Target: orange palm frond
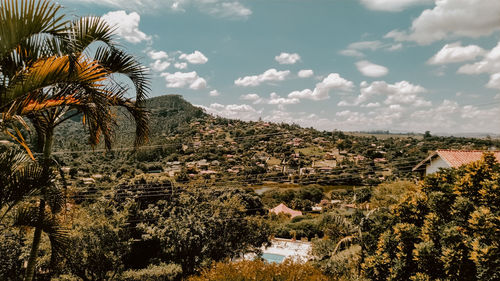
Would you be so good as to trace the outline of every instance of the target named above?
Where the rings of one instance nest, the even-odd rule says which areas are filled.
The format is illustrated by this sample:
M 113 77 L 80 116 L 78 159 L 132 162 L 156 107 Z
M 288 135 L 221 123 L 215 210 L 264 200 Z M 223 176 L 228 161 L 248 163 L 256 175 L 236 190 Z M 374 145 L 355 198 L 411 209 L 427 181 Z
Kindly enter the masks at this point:
M 53 99 L 44 100 L 40 102 L 35 100 L 30 100 L 32 101 L 28 102 L 28 105 L 23 108 L 21 114 L 24 115 L 29 113 L 30 112 L 37 111 L 45 109 L 52 107 L 55 107 L 63 105 L 76 105 L 81 103 L 81 100 L 80 100 L 76 98 L 72 96 L 74 95 L 70 95 L 68 96 L 55 98 Z

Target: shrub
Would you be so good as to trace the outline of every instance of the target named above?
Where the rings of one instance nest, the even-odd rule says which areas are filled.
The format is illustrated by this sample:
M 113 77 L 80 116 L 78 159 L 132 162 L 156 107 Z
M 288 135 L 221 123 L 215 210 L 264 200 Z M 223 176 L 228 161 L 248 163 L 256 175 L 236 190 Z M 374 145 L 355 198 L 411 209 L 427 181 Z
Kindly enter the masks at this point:
M 214 264 L 212 267 L 204 269 L 199 276 L 193 276 L 188 279 L 188 281 L 248 281 L 252 280 L 267 281 L 317 281 L 330 280 L 327 276 L 323 275 L 318 269 L 309 264 L 302 264 L 293 262 L 288 260 L 281 264 L 271 263 L 267 263 L 263 261 L 257 260 L 256 261 L 222 262 Z
M 138 270 L 131 270 L 125 271 L 122 275 L 120 280 L 127 281 L 169 281 L 180 280 L 182 272 L 181 266 L 174 264 L 165 264 L 163 263 L 158 265 L 151 265 L 147 268 Z

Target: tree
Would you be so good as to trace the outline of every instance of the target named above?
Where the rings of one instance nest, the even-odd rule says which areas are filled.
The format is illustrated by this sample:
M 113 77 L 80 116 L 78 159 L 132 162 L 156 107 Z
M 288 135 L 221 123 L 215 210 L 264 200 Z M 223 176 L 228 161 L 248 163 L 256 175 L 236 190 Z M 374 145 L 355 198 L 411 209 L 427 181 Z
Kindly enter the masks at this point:
M 200 266 L 208 265 L 213 261 L 219 261 L 229 258 L 233 258 L 249 252 L 258 252 L 260 247 L 267 242 L 270 234 L 270 228 L 263 220 L 253 215 L 264 212 L 258 197 L 251 196 L 246 192 L 233 188 L 222 190 L 214 188 L 206 190 L 199 189 L 187 190 L 177 187 L 170 195 L 141 211 L 135 221 L 142 221 L 137 226 L 141 230 L 140 237 L 147 237 L 145 242 L 154 243 L 160 251 L 155 259 L 167 263 L 181 264 L 184 274 L 191 274 Z
M 427 176 L 415 190 L 411 190 L 396 204 L 390 207 L 391 213 L 383 229 L 375 227 L 369 230 L 376 237 L 376 247 L 367 247 L 368 256 L 363 263 L 363 270 L 368 277 L 375 280 L 498 280 L 500 276 L 498 269 L 500 265 L 500 251 L 498 239 L 500 232 L 500 222 L 498 218 L 500 214 L 500 166 L 492 154 L 485 154 L 482 160 L 457 169 L 449 169 Z
M 76 208 L 71 215 L 75 223 L 74 223 L 68 236 L 69 240 L 68 244 L 72 250 L 67 253 L 67 258 L 64 265 L 64 271 L 77 276 L 82 279 L 91 281 L 110 280 L 120 275 L 124 268 L 123 258 L 130 252 L 130 245 L 131 243 L 126 222 L 128 214 L 127 207 L 123 210 L 118 210 L 102 199 L 86 208 Z
M 64 20 L 64 15 L 57 15 L 60 6 L 45 0 L 37 2 L 35 0 L 11 1 L 6 0 L 0 8 L 0 32 L 2 43 L 0 47 L 1 71 L 4 82 L 0 89 L 0 109 L 2 113 L 2 125 L 4 132 L 20 143 L 32 155 L 16 123 L 28 127 L 21 116 L 27 116 L 36 130 L 36 151 L 42 154 L 43 177 L 48 178 L 51 174 L 52 159 L 51 155 L 55 128 L 70 117 L 81 114 L 89 133 L 89 143 L 94 146 L 98 144 L 103 136 L 106 148 L 111 148 L 115 115 L 112 109 L 117 106 L 125 108 L 132 116 L 136 123 L 136 146 L 146 141 L 148 132 L 147 115 L 142 103 L 149 88 L 149 81 L 144 72 L 144 68 L 131 56 L 116 48 L 112 40 L 112 28 L 98 17 L 84 17 L 71 22 Z M 22 212 L 23 218 L 22 223 L 31 223 L 36 228 L 26 271 L 25 281 L 33 279 L 37 255 L 45 213 L 46 198 L 40 198 L 38 206 L 38 214 L 31 212 Z M 113 74 L 123 74 L 129 78 L 135 86 L 136 96 L 135 101 L 125 97 L 127 89 L 112 79 Z M 101 43 L 92 57 L 83 54 L 94 41 Z M 57 191 L 42 186 L 41 191 L 44 197 L 50 193 L 54 197 Z M 36 219 L 28 219 L 26 215 L 37 215 Z M 57 210 L 53 204 L 51 211 Z

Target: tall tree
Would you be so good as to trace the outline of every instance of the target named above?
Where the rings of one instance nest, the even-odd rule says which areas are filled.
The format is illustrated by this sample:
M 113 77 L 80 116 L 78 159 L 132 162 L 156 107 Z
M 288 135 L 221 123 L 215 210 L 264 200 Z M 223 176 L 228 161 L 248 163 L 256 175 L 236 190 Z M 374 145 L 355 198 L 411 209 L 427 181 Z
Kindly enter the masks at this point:
M 22 117 L 27 115 L 37 135 L 35 149 L 40 154 L 44 177 L 48 178 L 52 173 L 52 150 L 55 128 L 70 117 L 79 114 L 83 116 L 82 120 L 88 129 L 90 145 L 95 146 L 104 138 L 106 148 L 111 148 L 115 123 L 115 107 L 124 107 L 132 116 L 136 123 L 136 146 L 146 141 L 148 133 L 147 113 L 142 104 L 149 90 L 149 81 L 144 68 L 134 57 L 117 48 L 113 40 L 113 28 L 97 17 L 85 17 L 72 21 L 66 21 L 64 15 L 58 15 L 60 6 L 47 0 L 38 1 L 32 0 L 4 0 L 0 9 L 0 77 L 2 81 L 0 89 L 0 108 L 3 131 L 24 146 L 29 153 L 33 156 L 20 130 L 16 125 L 28 126 Z M 25 219 L 23 223 L 31 223 L 35 230 L 31 251 L 26 270 L 25 280 L 32 280 L 42 231 L 42 224 L 45 220 L 47 196 L 54 193 L 42 185 L 41 189 L 43 195 L 38 204 L 38 217 L 35 221 Z M 114 74 L 122 74 L 129 78 L 135 86 L 136 100 L 124 96 L 129 89 L 113 79 Z M 88 55 L 89 46 L 95 43 L 98 47 L 93 55 Z M 50 206 L 53 211 L 55 206 Z

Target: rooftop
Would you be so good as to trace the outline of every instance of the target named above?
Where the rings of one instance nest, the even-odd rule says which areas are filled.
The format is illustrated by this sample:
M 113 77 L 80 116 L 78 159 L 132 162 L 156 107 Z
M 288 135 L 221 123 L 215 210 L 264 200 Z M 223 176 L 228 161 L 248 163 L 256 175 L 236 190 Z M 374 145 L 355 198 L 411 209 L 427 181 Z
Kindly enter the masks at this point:
M 455 168 L 474 162 L 481 160 L 484 153 L 489 152 L 493 153 L 497 161 L 500 162 L 500 151 L 473 150 L 445 150 L 437 150 L 428 157 L 413 168 L 413 171 L 417 170 L 423 165 L 437 156 L 441 157 L 445 162 L 447 162 L 450 167 Z

